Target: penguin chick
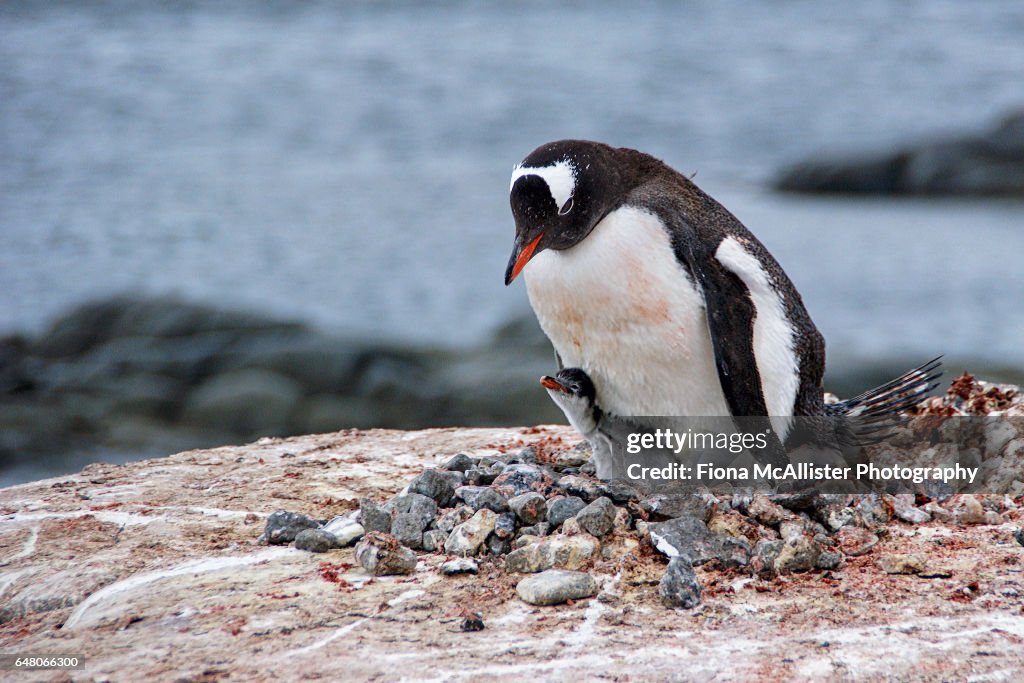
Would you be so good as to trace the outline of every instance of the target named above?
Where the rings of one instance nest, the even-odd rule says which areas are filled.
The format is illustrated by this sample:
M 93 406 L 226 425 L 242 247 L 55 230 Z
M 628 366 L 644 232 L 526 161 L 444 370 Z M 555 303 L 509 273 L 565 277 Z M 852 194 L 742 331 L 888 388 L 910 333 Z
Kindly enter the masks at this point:
M 596 403 L 596 392 L 592 381 L 584 371 L 578 368 L 566 368 L 561 370 L 553 377 L 546 375 L 540 378 L 540 382 L 554 402 L 563 412 L 570 423 L 590 444 L 597 477 L 606 480 L 622 476 L 621 467 L 616 467 L 613 447 L 609 435 L 601 431 L 601 425 L 605 420 L 605 414 Z

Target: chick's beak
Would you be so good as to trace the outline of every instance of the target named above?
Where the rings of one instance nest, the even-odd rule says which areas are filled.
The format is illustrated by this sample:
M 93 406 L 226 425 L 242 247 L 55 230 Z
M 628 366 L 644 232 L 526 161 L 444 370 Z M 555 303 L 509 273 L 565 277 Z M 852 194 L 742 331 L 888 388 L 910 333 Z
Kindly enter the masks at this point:
M 541 233 L 524 246 L 518 237 L 515 242 L 512 254 L 508 263 L 505 276 L 505 285 L 508 286 L 518 275 L 533 256 L 538 245 L 544 233 Z
M 564 393 L 568 393 L 569 389 L 554 378 L 549 376 L 542 376 L 540 379 L 540 384 L 546 389 L 558 391 Z

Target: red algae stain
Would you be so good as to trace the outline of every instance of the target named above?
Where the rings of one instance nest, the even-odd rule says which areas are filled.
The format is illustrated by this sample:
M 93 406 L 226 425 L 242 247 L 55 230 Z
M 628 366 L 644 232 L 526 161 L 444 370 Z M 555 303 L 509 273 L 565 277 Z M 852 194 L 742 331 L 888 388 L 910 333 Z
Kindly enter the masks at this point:
M 355 590 L 354 586 L 339 575 L 339 573 L 351 569 L 354 565 L 347 563 L 340 563 L 334 564 L 327 562 L 321 562 L 318 566 L 317 571 L 318 575 L 325 581 L 336 584 L 341 591 L 348 592 Z

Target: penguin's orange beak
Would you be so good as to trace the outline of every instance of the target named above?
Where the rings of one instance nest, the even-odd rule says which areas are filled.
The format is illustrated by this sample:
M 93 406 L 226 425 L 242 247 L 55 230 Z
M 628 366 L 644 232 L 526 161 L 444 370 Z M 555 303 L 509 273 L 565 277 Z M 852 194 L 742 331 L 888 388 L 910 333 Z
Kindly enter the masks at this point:
M 555 390 L 563 393 L 567 393 L 568 389 L 554 378 L 549 376 L 542 376 L 540 379 L 540 384 L 546 389 Z
M 513 251 L 506 270 L 505 279 L 505 285 L 508 286 L 518 275 L 533 256 L 536 250 L 537 246 L 544 234 L 543 231 L 523 247 L 518 238 L 516 239 Z

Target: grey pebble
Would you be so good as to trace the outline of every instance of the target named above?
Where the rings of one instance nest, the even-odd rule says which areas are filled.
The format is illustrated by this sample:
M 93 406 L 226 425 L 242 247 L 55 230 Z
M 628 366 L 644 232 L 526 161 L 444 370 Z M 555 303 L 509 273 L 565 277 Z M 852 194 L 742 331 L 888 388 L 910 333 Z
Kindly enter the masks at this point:
M 315 553 L 322 553 L 338 547 L 338 540 L 333 534 L 322 529 L 304 529 L 295 536 L 294 544 L 297 549 Z
M 365 532 L 389 532 L 391 527 L 392 518 L 390 513 L 381 506 L 369 499 L 360 499 L 360 509 L 357 520 L 364 528 Z
M 606 497 L 600 497 L 579 511 L 575 516 L 581 528 L 596 537 L 602 537 L 611 531 L 614 525 L 616 508 L 610 499 Z
M 476 465 L 477 461 L 463 453 L 459 453 L 454 456 L 444 465 L 444 469 L 450 471 L 456 471 L 464 473 L 468 470 Z
M 497 515 L 487 508 L 483 508 L 474 513 L 470 519 L 455 527 L 445 542 L 445 553 L 464 556 L 477 554 L 493 531 L 497 520 Z
M 437 503 L 430 497 L 415 493 L 409 493 L 395 497 L 382 507 L 393 516 L 405 513 L 413 514 L 421 520 L 421 530 L 427 528 L 432 521 L 437 517 L 438 509 Z
M 624 482 L 614 481 L 602 482 L 598 485 L 598 490 L 600 494 L 609 498 L 613 503 L 620 504 L 624 504 L 634 500 L 639 500 L 641 495 L 636 488 Z
M 493 534 L 497 537 L 504 540 L 510 540 L 514 537 L 516 529 L 516 517 L 514 513 L 509 512 L 499 514 Z
M 409 492 L 424 495 L 435 501 L 438 505 L 443 507 L 447 505 L 455 491 L 455 487 L 451 479 L 434 469 L 426 469 L 412 480 L 409 485 Z
M 536 450 L 531 446 L 526 446 L 516 453 L 512 462 L 517 461 L 527 464 L 535 464 L 537 461 L 537 457 Z
M 551 569 L 522 579 L 517 585 L 516 590 L 518 596 L 525 602 L 535 605 L 552 605 L 564 603 L 568 600 L 574 600 L 591 597 L 597 593 L 598 589 L 597 583 L 590 574 L 583 572 Z
M 357 512 L 335 517 L 322 527 L 323 530 L 333 534 L 337 538 L 337 547 L 345 547 L 352 544 L 365 534 L 365 529 L 356 519 L 359 513 Z
M 462 500 L 474 510 L 478 510 L 485 508 L 497 513 L 507 512 L 509 510 L 507 499 L 495 490 L 489 487 L 463 486 L 456 490 L 456 496 Z
M 593 480 L 574 475 L 568 475 L 561 478 L 557 484 L 558 488 L 564 491 L 567 495 L 580 497 L 586 501 L 592 501 L 602 495 L 600 485 Z
M 675 557 L 669 563 L 668 567 L 659 584 L 659 594 L 663 602 L 668 606 L 689 609 L 699 605 L 701 598 L 701 585 L 695 574 L 692 564 L 682 557 Z
M 488 537 L 486 543 L 488 551 L 491 555 L 502 556 L 509 554 L 512 550 L 512 538 L 501 538 L 493 533 Z
M 515 457 L 513 454 L 506 453 L 479 457 L 479 465 L 483 467 L 490 467 L 499 466 L 503 469 L 505 465 L 509 464 Z
M 547 536 L 551 530 L 551 524 L 545 521 L 543 521 L 534 525 L 521 527 L 519 531 L 520 537 L 528 535 L 531 536 Z
M 465 477 L 464 473 L 458 471 L 438 470 L 437 471 L 439 475 L 451 482 L 453 490 L 465 484 Z M 446 507 L 451 503 L 450 502 L 443 507 Z
M 518 518 L 525 525 L 534 525 L 545 520 L 547 513 L 547 502 L 545 497 L 541 493 L 531 491 L 514 497 L 508 500 L 508 505 Z
M 905 522 L 913 524 L 922 524 L 931 520 L 931 514 L 917 507 L 910 506 L 906 507 L 898 507 L 895 513 L 897 518 Z
M 746 566 L 749 562 L 751 548 L 746 540 L 712 532 L 701 520 L 691 517 L 682 517 L 648 525 L 648 529 L 655 547 L 664 554 L 670 557 L 680 556 L 697 566 L 716 559 L 725 567 Z
M 529 464 L 511 464 L 492 482 L 492 486 L 499 487 L 510 496 L 518 496 L 531 491 L 545 490 L 550 483 L 550 479 L 546 480 L 544 472 L 537 467 Z
M 816 567 L 823 570 L 830 570 L 838 568 L 842 562 L 843 556 L 841 553 L 833 551 L 825 551 L 820 554 L 816 562 Z
M 656 494 L 640 500 L 640 507 L 652 517 L 654 521 L 684 517 L 694 517 L 707 522 L 715 508 L 709 498 L 691 493 L 674 493 L 670 494 Z
M 779 540 L 761 539 L 755 546 L 752 553 L 752 558 L 760 558 L 762 567 L 774 569 L 774 563 L 784 544 L 784 541 Z
M 436 527 L 444 532 L 449 533 L 457 526 L 472 517 L 474 512 L 469 506 L 464 505 L 460 505 L 436 520 Z
M 812 539 L 804 535 L 794 535 L 786 540 L 775 559 L 774 566 L 777 572 L 799 572 L 808 571 L 815 568 L 822 551 L 821 547 Z
M 434 552 L 442 549 L 449 534 L 445 531 L 440 529 L 433 529 L 423 533 L 422 538 L 422 550 L 429 552 Z
M 422 547 L 423 533 L 423 523 L 421 517 L 413 513 L 400 513 L 393 518 L 390 530 L 391 535 L 395 537 L 401 544 L 410 548 L 418 549 Z
M 472 468 L 466 471 L 465 476 L 465 483 L 469 485 L 478 486 L 487 486 L 494 482 L 497 477 L 504 471 L 504 465 L 500 463 Z
M 278 545 L 292 543 L 301 530 L 318 528 L 320 524 L 315 520 L 303 514 L 285 511 L 276 511 L 268 517 L 261 539 L 270 544 Z
M 567 496 L 549 501 L 548 507 L 547 518 L 548 523 L 554 528 L 559 526 L 566 520 L 574 516 L 581 510 L 586 507 L 586 503 L 580 498 L 575 496 Z

